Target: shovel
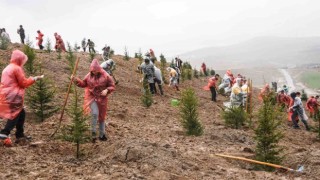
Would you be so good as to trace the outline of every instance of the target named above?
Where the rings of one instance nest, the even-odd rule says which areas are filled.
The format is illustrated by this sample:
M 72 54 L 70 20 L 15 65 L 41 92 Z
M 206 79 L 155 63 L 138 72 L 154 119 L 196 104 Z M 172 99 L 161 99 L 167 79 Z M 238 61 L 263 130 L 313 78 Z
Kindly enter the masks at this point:
M 258 164 L 264 165 L 276 168 L 278 169 L 282 169 L 287 171 L 296 172 L 303 172 L 304 168 L 304 166 L 299 166 L 297 170 L 295 170 L 290 168 L 275 164 L 259 161 L 246 158 L 233 156 L 220 154 L 215 154 L 216 156 L 228 158 L 239 160 L 240 160 L 253 163 Z M 210 156 L 212 157 L 213 155 L 211 154 Z

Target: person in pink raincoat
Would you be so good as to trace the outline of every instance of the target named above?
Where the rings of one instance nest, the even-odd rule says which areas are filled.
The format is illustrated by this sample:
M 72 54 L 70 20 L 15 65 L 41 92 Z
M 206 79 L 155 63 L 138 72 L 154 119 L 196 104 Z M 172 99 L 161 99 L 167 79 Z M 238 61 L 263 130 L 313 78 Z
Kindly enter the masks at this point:
M 37 45 L 40 47 L 38 48 L 42 50 L 44 47 L 42 44 L 43 42 L 43 38 L 44 34 L 40 32 L 42 31 L 39 30 L 37 31 L 38 37 L 35 38 L 38 40 Z
M 55 49 L 58 50 L 63 51 L 61 52 L 66 52 L 65 44 L 64 43 L 60 35 L 56 33 L 54 33 L 54 34 L 56 41 Z
M 108 95 L 115 90 L 115 85 L 113 81 L 111 76 L 106 73 L 100 66 L 97 59 L 94 59 L 90 66 L 90 72 L 85 76 L 83 80 L 76 77 L 71 76 L 71 78 L 75 84 L 79 87 L 85 88 L 84 105 L 84 110 L 87 114 L 91 112 L 92 118 L 91 124 L 92 132 L 92 139 L 94 143 L 96 140 L 96 124 L 99 120 L 99 139 L 102 141 L 106 141 L 107 139 L 105 132 L 105 120 L 107 113 L 107 109 Z
M 32 85 L 36 80 L 43 78 L 43 76 L 38 76 L 26 78 L 24 73 L 23 66 L 27 61 L 27 57 L 24 53 L 19 50 L 14 50 L 12 53 L 10 63 L 2 72 L 1 82 L 0 87 L 0 118 L 8 120 L 4 128 L 0 132 L 0 138 L 2 139 L 7 138 L 13 128 L 16 127 L 16 136 L 17 140 L 25 137 L 24 132 L 25 111 L 23 107 L 24 101 L 25 89 Z

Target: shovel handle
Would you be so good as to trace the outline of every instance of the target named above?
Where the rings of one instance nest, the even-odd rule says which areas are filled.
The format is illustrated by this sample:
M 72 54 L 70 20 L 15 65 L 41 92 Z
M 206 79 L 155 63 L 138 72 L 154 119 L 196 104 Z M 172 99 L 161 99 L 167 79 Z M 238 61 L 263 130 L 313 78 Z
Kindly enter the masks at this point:
M 220 154 L 214 154 L 217 156 L 229 158 L 234 159 L 241 160 L 253 163 L 258 164 L 264 165 L 276 168 L 281 169 L 288 171 L 294 171 L 293 169 L 279 165 L 270 163 L 264 162 L 259 161 L 246 158 L 233 156 Z

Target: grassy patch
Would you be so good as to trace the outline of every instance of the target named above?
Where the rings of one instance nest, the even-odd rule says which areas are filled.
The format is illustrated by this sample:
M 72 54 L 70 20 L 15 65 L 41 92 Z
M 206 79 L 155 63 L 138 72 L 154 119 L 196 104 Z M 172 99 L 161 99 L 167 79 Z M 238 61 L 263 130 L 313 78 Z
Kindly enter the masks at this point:
M 320 72 L 316 72 L 315 71 L 311 72 L 304 72 L 301 77 L 302 82 L 308 87 L 315 89 L 320 89 L 320 82 L 319 84 L 320 76 Z

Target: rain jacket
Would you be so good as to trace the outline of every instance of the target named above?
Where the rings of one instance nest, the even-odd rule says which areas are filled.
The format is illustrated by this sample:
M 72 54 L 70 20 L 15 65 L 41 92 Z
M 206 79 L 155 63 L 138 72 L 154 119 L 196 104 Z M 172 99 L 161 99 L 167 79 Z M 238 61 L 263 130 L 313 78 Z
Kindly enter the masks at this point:
M 209 91 L 211 87 L 215 87 L 216 89 L 216 83 L 217 81 L 215 77 L 212 77 L 208 79 L 208 83 L 206 87 L 205 85 L 203 88 L 203 90 L 205 90 Z
M 12 120 L 16 118 L 23 109 L 24 97 L 25 93 L 25 89 L 34 83 L 36 81 L 32 77 L 26 78 L 24 73 L 23 66 L 26 62 L 28 58 L 24 53 L 18 50 L 14 50 L 11 57 L 10 64 L 3 70 L 1 79 L 0 92 L 0 118 Z
M 99 114 L 99 121 L 102 122 L 105 120 L 107 113 L 107 107 L 108 95 L 115 90 L 115 85 L 110 75 L 107 74 L 100 66 L 97 60 L 95 59 L 91 62 L 90 68 L 90 72 L 85 76 L 83 80 L 77 78 L 76 81 L 76 86 L 85 88 L 84 106 L 84 110 L 86 113 L 90 113 L 91 109 L 90 110 L 90 105 L 94 100 L 98 104 Z M 106 89 L 108 89 L 108 91 L 107 96 L 103 96 L 102 97 L 101 92 Z M 96 71 L 100 73 L 100 76 L 91 75 L 91 71 Z
M 313 112 L 318 111 L 318 103 L 316 98 L 312 97 L 311 99 L 310 97 L 306 103 L 306 107 L 310 113 L 315 113 Z
M 140 67 L 145 77 L 146 79 L 147 77 L 148 83 L 154 83 L 155 71 L 154 66 L 150 61 L 149 64 L 146 64 L 145 62 L 143 63 L 142 63 Z
M 66 52 L 66 50 L 65 45 L 61 37 L 61 36 L 56 33 L 54 34 L 56 41 L 55 49 L 59 49 L 64 52 Z
M 240 103 L 241 105 L 243 97 L 243 93 L 241 87 L 240 88 L 241 83 L 241 79 L 239 77 L 238 79 L 237 77 L 236 82 L 233 86 L 231 91 L 230 100 L 231 104 L 235 104 Z
M 154 65 L 155 71 L 155 76 L 157 80 L 158 83 L 159 81 L 159 84 L 163 84 L 162 78 L 162 74 L 160 69 L 155 66 Z
M 42 45 L 43 39 L 44 34 L 40 32 L 38 33 L 38 37 L 35 38 L 38 40 L 37 46 L 38 44 L 38 46 Z
M 277 99 L 277 103 L 281 105 L 285 105 L 285 106 L 289 107 L 290 103 L 291 100 L 289 96 L 283 93 L 279 93 L 281 94 L 278 94 Z

